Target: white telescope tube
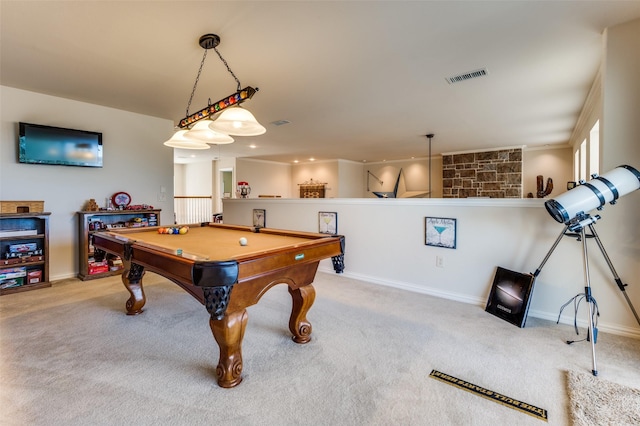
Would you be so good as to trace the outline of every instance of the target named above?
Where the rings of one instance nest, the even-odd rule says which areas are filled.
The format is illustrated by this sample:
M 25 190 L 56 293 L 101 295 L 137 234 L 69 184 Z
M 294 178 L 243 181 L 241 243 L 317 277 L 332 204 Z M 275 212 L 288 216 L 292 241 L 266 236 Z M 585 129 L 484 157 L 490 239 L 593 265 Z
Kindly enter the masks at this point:
M 605 203 L 615 204 L 617 199 L 640 188 L 640 171 L 628 165 L 622 165 L 600 176 L 595 175 L 589 182 L 582 183 L 578 186 L 544 203 L 549 214 L 557 221 L 566 224 L 577 216 L 588 212 L 594 209 L 602 209 Z

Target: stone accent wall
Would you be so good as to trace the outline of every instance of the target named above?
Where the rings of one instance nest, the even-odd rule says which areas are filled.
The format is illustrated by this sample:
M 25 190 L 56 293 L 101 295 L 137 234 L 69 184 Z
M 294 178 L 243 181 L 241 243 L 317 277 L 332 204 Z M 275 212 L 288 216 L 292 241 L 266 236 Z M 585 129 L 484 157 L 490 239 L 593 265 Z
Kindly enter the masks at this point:
M 448 155 L 443 155 L 443 198 L 458 198 L 479 197 L 502 198 L 522 198 L 522 148 Z

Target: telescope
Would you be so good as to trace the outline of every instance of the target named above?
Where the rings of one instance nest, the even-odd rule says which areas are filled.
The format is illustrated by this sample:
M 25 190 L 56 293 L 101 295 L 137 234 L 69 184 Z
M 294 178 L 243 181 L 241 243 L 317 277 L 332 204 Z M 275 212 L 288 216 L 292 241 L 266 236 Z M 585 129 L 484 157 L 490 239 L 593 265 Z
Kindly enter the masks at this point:
M 594 174 L 589 182 L 581 181 L 579 185 L 555 198 L 545 202 L 545 207 L 551 216 L 558 222 L 567 224 L 576 218 L 583 216 L 588 212 L 594 209 L 602 210 L 606 203 L 615 204 L 617 199 L 640 188 L 640 171 L 628 165 L 622 165 L 600 176 Z
M 595 222 L 600 219 L 599 215 L 592 216 L 588 213 L 594 209 L 602 210 L 606 203 L 615 204 L 619 198 L 640 188 L 640 171 L 628 165 L 622 165 L 600 176 L 594 174 L 589 182 L 581 180 L 578 185 L 557 197 L 545 202 L 545 207 L 548 212 L 556 221 L 564 224 L 565 226 L 538 268 L 532 275 L 537 278 L 545 264 L 559 243 L 563 236 L 576 237 L 582 244 L 585 284 L 584 292 L 574 297 L 561 308 L 560 315 L 563 308 L 573 301 L 576 307 L 576 311 L 581 300 L 585 300 L 588 308 L 588 332 L 586 340 L 591 342 L 593 367 L 592 374 L 597 377 L 595 346 L 597 338 L 597 317 L 599 313 L 596 300 L 592 297 L 589 269 L 587 247 L 587 238 L 594 238 L 607 264 L 613 275 L 615 282 L 625 298 L 636 320 L 640 325 L 640 317 L 633 306 L 625 290 L 627 284 L 623 283 L 613 265 L 595 229 Z M 585 233 L 585 228 L 589 228 L 590 234 Z M 567 341 L 568 345 L 576 341 Z

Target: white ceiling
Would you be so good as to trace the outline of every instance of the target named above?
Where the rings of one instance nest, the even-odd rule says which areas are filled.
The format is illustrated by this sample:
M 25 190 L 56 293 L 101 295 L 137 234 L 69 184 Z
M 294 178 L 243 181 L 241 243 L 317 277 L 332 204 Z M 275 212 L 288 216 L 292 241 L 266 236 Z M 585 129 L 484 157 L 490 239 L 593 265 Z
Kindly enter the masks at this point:
M 1 57 L 0 84 L 173 120 L 183 119 L 204 51 L 197 42 L 201 35 L 214 32 L 222 38 L 218 49 L 243 86 L 259 87 L 259 92 L 244 104 L 268 130 L 258 137 L 235 137 L 236 142 L 204 151 L 176 151 L 177 162 L 186 162 L 189 156 L 239 156 L 286 162 L 337 159 L 369 162 L 427 156 L 427 133 L 433 133 L 432 154 L 523 145 L 530 147 L 567 143 L 601 61 L 604 28 L 640 18 L 640 1 L 150 1 L 1 1 Z M 213 51 L 209 51 L 189 113 L 235 92 L 237 84 Z M 486 67 L 488 76 L 449 85 L 444 78 Z M 285 119 L 291 123 L 279 126 L 270 123 Z

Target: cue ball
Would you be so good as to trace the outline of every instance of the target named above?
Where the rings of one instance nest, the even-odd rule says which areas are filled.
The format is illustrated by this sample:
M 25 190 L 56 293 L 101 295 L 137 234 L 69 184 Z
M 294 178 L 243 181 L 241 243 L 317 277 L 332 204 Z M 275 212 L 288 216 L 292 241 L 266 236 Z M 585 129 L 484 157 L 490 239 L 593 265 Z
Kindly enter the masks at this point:
M 247 244 L 247 239 L 244 237 L 243 237 L 239 239 L 239 244 L 242 246 L 246 246 Z

